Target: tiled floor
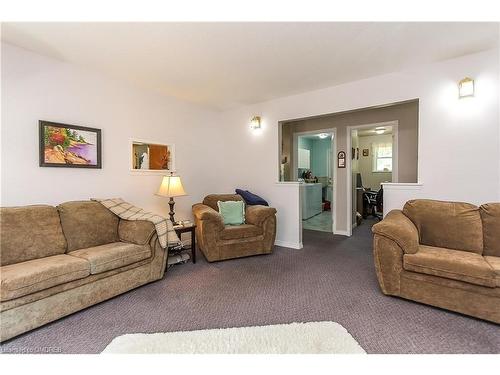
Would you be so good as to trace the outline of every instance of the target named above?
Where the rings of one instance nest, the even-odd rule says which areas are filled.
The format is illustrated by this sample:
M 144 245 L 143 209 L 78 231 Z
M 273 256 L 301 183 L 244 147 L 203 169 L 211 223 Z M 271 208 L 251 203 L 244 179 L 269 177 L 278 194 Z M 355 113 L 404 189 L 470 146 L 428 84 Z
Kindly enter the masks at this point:
M 303 221 L 303 229 L 314 230 L 326 232 L 332 232 L 332 211 L 323 211 L 323 212 L 308 219 Z

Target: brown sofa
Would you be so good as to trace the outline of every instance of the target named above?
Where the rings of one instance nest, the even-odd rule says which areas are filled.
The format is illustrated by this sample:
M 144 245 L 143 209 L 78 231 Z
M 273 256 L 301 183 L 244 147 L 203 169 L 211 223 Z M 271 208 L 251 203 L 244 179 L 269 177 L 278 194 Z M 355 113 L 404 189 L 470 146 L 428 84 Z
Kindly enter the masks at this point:
M 153 224 L 145 221 L 122 221 L 97 201 L 66 202 L 56 207 L 45 205 L 1 208 L 0 214 L 1 234 L 0 342 L 152 281 L 161 279 L 164 273 L 167 255 L 159 245 Z
M 412 200 L 407 202 L 402 210 L 392 210 L 383 221 L 373 226 L 374 240 L 374 259 L 378 280 L 383 293 L 401 297 L 495 322 L 500 324 L 500 203 L 489 203 L 478 207 L 472 204 L 429 200 Z
M 240 195 L 228 194 L 213 194 L 205 197 L 202 203 L 194 204 L 192 209 L 196 224 L 196 233 L 199 248 L 209 262 L 261 254 L 267 254 L 272 252 L 276 234 L 276 209 L 259 205 L 245 207 L 245 224 L 234 226 L 224 226 L 222 216 L 218 213 L 217 201 L 244 201 Z

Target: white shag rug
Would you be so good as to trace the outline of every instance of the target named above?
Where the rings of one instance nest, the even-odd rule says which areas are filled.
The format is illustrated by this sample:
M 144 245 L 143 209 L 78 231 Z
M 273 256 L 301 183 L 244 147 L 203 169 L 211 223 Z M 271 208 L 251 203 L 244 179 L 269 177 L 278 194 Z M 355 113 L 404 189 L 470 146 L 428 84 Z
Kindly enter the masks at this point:
M 128 334 L 116 337 L 105 349 L 102 353 L 119 353 L 134 354 L 145 353 L 202 354 L 334 354 L 355 354 L 366 353 L 363 349 L 344 327 L 337 323 L 328 321 L 318 322 L 297 323 L 249 327 L 203 330 L 145 334 Z

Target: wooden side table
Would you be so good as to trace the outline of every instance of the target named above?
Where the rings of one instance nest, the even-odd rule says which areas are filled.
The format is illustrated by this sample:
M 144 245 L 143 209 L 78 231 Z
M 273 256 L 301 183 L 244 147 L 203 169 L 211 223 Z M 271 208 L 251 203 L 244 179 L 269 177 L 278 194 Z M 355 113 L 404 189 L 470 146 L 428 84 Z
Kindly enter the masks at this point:
M 174 229 L 176 233 L 179 237 L 181 240 L 181 234 L 190 232 L 191 234 L 191 254 L 192 262 L 196 264 L 196 235 L 195 231 L 196 225 L 194 224 L 184 226 L 180 225 L 178 226 L 174 226 Z

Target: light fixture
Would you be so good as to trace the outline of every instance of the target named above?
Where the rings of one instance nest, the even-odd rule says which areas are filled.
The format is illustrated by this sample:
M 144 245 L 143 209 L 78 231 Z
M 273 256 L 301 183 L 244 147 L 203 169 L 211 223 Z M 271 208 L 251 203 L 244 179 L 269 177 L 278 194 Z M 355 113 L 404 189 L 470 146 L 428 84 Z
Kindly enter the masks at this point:
M 384 133 L 386 129 L 384 128 L 376 128 L 375 131 L 375 133 L 379 135 Z
M 471 97 L 474 96 L 474 80 L 468 77 L 463 78 L 465 79 L 460 80 L 458 84 L 459 94 L 459 98 Z
M 170 198 L 168 204 L 169 202 L 170 210 L 169 214 L 171 222 L 175 224 L 174 214 L 175 216 L 174 207 L 175 203 L 173 197 L 182 196 L 187 195 L 183 188 L 181 180 L 179 176 L 174 176 L 172 172 L 169 176 L 164 176 L 158 191 L 156 195 L 162 196 Z
M 318 133 L 318 137 L 321 139 L 324 139 L 330 136 L 329 135 L 328 133 L 320 133 L 319 135 Z
M 252 130 L 256 130 L 261 128 L 261 117 L 259 116 L 254 116 L 251 121 L 250 123 L 250 127 Z

